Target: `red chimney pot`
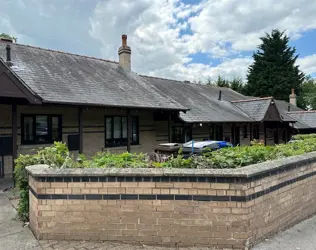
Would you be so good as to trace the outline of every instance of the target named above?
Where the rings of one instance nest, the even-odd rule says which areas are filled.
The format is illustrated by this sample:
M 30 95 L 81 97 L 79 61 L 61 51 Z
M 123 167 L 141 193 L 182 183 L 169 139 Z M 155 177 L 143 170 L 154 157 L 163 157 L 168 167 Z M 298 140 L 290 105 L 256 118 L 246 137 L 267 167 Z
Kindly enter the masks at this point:
M 123 34 L 122 37 L 122 46 L 127 46 L 127 35 Z

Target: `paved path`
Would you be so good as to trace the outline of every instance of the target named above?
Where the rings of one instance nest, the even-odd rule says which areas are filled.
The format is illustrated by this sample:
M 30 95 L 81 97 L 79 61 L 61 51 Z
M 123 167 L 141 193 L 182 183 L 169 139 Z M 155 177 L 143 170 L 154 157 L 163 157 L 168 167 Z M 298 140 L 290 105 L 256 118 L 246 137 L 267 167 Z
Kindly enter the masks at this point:
M 278 234 L 270 239 L 267 240 L 254 247 L 253 250 L 316 250 L 316 216 L 312 217 L 312 218 L 302 222 L 287 230 Z
M 14 219 L 16 216 L 16 212 L 9 200 L 0 189 L 0 250 L 42 250 L 38 242 L 28 228 L 24 228 L 22 222 Z
M 105 242 L 63 241 L 37 241 L 29 229 L 23 227 L 23 223 L 14 219 L 16 216 L 16 212 L 6 195 L 0 190 L 0 250 L 81 250 L 85 250 L 89 249 L 100 250 L 173 250 L 177 249 L 190 250 L 209 250 L 212 248 L 201 248 L 197 247 L 187 248 L 170 248 L 150 246 L 136 246 Z M 301 223 L 286 231 L 285 231 L 270 239 L 266 240 L 253 248 L 253 250 L 316 250 L 316 216 Z

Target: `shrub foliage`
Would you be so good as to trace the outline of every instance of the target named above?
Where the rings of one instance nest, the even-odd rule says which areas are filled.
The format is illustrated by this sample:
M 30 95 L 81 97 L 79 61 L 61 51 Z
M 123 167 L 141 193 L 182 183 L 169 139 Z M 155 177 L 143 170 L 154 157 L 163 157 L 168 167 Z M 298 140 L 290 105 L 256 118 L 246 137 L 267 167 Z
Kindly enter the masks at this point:
M 75 161 L 73 159 L 69 153 L 67 146 L 63 143 L 59 142 L 55 142 L 53 146 L 44 148 L 40 148 L 37 153 L 30 155 L 20 155 L 15 161 L 15 168 L 14 173 L 16 186 L 20 189 L 21 193 L 19 203 L 17 208 L 19 217 L 24 221 L 28 221 L 29 203 L 29 191 L 27 175 L 25 167 L 38 164 L 46 164 L 54 168 L 62 168 L 79 167 L 80 165 Z
M 285 157 L 302 154 L 309 152 L 316 151 L 316 134 L 308 135 L 295 135 L 291 143 L 272 146 L 265 146 L 261 143 L 256 141 L 252 142 L 251 146 L 242 146 L 226 148 L 216 151 L 208 151 L 202 156 L 192 156 L 187 159 L 183 157 L 181 149 L 176 157 L 155 157 L 145 154 L 132 154 L 130 153 L 114 154 L 107 152 L 98 153 L 89 161 L 84 155 L 80 155 L 76 160 L 70 154 L 66 145 L 60 142 L 56 142 L 50 147 L 41 148 L 39 151 L 32 155 L 20 155 L 15 162 L 15 179 L 17 187 L 21 190 L 21 197 L 18 207 L 18 214 L 22 220 L 28 221 L 28 193 L 28 185 L 27 174 L 25 168 L 27 166 L 39 164 L 46 164 L 54 168 L 148 168 L 219 168 L 236 168 L 262 162 Z

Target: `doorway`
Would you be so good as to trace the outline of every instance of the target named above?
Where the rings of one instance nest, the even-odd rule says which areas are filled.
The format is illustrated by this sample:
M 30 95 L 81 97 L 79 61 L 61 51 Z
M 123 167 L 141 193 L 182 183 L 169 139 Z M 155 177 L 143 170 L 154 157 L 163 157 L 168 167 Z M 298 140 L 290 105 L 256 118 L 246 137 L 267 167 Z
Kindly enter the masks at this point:
M 172 129 L 172 142 L 175 143 L 184 143 L 192 140 L 192 131 L 190 127 L 184 126 L 173 126 Z
M 240 127 L 238 126 L 233 126 L 232 129 L 232 144 L 235 146 L 240 145 Z

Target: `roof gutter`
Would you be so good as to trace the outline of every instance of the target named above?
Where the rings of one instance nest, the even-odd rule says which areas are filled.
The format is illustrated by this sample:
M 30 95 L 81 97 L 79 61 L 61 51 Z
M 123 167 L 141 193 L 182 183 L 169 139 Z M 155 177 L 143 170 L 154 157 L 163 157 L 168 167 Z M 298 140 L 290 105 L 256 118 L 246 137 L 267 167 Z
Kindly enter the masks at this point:
M 88 103 L 70 102 L 66 102 L 48 101 L 42 100 L 42 103 L 45 104 L 69 105 L 78 106 L 83 106 L 88 107 L 86 106 L 99 107 L 118 108 L 140 109 L 151 110 L 164 110 L 184 112 L 184 113 L 190 110 L 191 109 L 183 108 L 177 108 L 159 107 L 152 107 L 136 106 L 132 106 L 114 105 L 109 105 L 94 103 Z

